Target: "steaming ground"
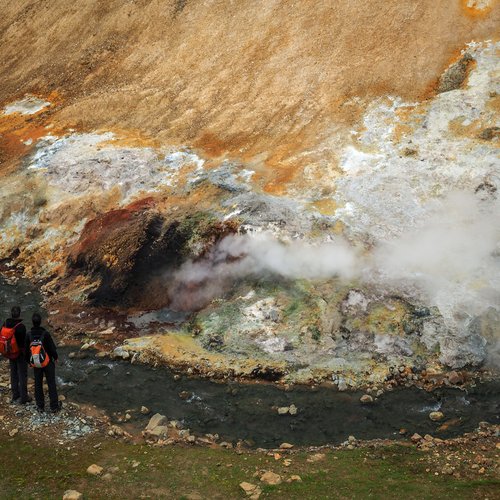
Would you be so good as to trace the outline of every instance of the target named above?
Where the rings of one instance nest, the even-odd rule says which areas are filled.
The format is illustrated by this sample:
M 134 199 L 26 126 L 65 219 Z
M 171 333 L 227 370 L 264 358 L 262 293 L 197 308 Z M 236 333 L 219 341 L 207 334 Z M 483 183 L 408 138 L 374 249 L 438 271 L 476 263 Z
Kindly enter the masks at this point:
M 316 280 L 339 278 L 347 282 L 355 279 L 413 300 L 418 297 L 421 302 L 438 308 L 451 335 L 463 340 L 464 346 L 471 341 L 485 347 L 487 342 L 473 331 L 473 322 L 487 311 L 498 313 L 500 301 L 500 203 L 494 192 L 487 196 L 456 191 L 441 200 L 434 200 L 426 215 L 411 229 L 391 238 L 374 242 L 370 248 L 356 248 L 340 235 L 332 241 L 307 242 L 299 239 L 279 240 L 270 232 L 226 236 L 204 259 L 185 263 L 174 276 L 173 308 L 182 307 L 186 290 L 190 295 L 190 304 L 201 307 L 224 294 L 235 280 L 251 276 L 273 274 L 291 280 L 303 279 Z M 441 361 L 452 365 L 456 355 L 445 348 L 441 350 Z M 498 342 L 491 346 L 490 361 L 497 362 Z M 475 362 L 482 362 L 483 354 L 479 354 Z

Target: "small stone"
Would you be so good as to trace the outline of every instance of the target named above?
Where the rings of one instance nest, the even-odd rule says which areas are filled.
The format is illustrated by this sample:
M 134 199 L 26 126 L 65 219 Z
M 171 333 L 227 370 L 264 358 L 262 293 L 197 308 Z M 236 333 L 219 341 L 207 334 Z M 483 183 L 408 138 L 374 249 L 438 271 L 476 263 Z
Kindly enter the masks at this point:
M 103 468 L 100 466 L 95 464 L 91 464 L 87 469 L 87 473 L 91 475 L 99 475 L 103 472 Z
M 103 480 L 107 481 L 111 481 L 113 476 L 112 475 L 112 474 L 108 472 L 109 473 L 104 474 L 102 477 Z
M 283 465 L 287 467 L 291 465 L 292 462 L 291 459 L 284 459 L 283 461 Z
M 439 421 L 443 419 L 444 418 L 444 414 L 442 412 L 438 411 L 434 411 L 429 414 L 429 418 L 433 421 Z
M 412 442 L 416 443 L 422 440 L 423 438 L 422 436 L 417 433 L 414 433 L 410 438 Z
M 168 434 L 168 427 L 166 426 L 156 426 L 151 430 L 147 431 L 147 434 L 152 437 L 158 437 L 158 438 L 162 437 L 166 437 Z
M 294 482 L 302 482 L 302 480 L 300 476 L 298 475 L 291 475 L 290 478 L 291 481 Z
M 348 437 L 348 441 L 351 445 L 352 444 L 356 443 L 356 440 L 355 436 L 351 435 Z
M 325 454 L 320 453 L 316 453 L 307 458 L 306 462 L 312 463 L 324 460 L 325 458 Z
M 113 351 L 113 356 L 116 357 L 121 358 L 125 360 L 130 358 L 130 353 L 122 346 L 117 346 Z
M 140 462 L 138 461 L 133 461 L 132 464 L 132 468 L 137 468 L 140 464 Z
M 448 465 L 446 465 L 442 468 L 441 473 L 441 474 L 446 475 L 452 475 L 454 471 L 454 468 Z
M 148 409 L 146 406 L 141 406 L 141 409 L 140 410 L 141 414 L 146 415 L 150 413 L 149 407 Z
M 191 435 L 187 437 L 186 441 L 190 443 L 194 443 L 196 441 L 196 437 L 193 435 Z
M 346 391 L 348 388 L 349 387 L 345 380 L 342 378 L 341 377 L 338 381 L 337 386 L 339 391 L 342 392 Z
M 65 395 L 59 395 L 59 401 L 65 401 L 66 399 Z
M 368 404 L 373 402 L 373 397 L 370 395 L 366 394 L 362 396 L 361 395 L 360 402 L 364 404 Z
M 84 343 L 81 347 L 80 349 L 83 351 L 90 349 L 91 345 L 90 343 Z
M 282 449 L 292 449 L 294 446 L 295 445 L 285 442 L 281 444 L 280 444 L 279 448 Z
M 245 491 L 246 495 L 250 497 L 251 500 L 258 500 L 262 492 L 260 487 L 247 482 L 241 482 L 239 486 Z
M 277 410 L 278 414 L 281 415 L 285 415 L 289 413 L 289 407 L 279 407 Z
M 260 478 L 261 481 L 269 485 L 276 485 L 281 484 L 282 481 L 281 476 L 271 471 L 266 471 Z
M 289 407 L 289 414 L 292 415 L 296 415 L 298 411 L 298 408 L 293 404 L 292 403 Z
M 459 384 L 463 382 L 463 380 L 461 375 L 455 371 L 451 371 L 448 375 L 448 379 L 451 384 L 455 385 Z
M 66 490 L 63 495 L 63 500 L 79 500 L 83 499 L 83 494 L 75 490 Z
M 17 433 L 18 435 L 19 429 L 17 428 L 15 428 L 10 431 L 9 430 L 9 435 L 10 437 L 14 437 Z
M 124 435 L 124 432 L 122 428 L 116 425 L 113 425 L 109 431 L 108 430 L 108 435 L 112 436 L 116 436 L 119 437 Z
M 244 492 L 248 494 L 251 494 L 259 487 L 255 485 L 247 482 L 243 482 L 239 484 L 240 488 L 243 489 Z

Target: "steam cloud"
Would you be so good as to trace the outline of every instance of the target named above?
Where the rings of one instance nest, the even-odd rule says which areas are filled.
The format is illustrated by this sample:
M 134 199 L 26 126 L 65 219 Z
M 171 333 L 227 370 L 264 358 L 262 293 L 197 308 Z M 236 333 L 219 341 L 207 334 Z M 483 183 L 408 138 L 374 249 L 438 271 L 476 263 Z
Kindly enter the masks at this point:
M 418 296 L 429 304 L 437 306 L 450 328 L 459 329 L 473 317 L 482 313 L 490 307 L 497 308 L 500 303 L 500 204 L 491 193 L 482 200 L 479 195 L 457 192 L 427 208 L 427 214 L 415 227 L 385 241 L 379 241 L 370 251 L 362 253 L 341 237 L 329 242 L 309 243 L 299 240 L 283 243 L 270 233 L 232 235 L 225 238 L 202 260 L 186 262 L 175 275 L 176 290 L 173 308 L 188 301 L 195 308 L 221 294 L 233 280 L 247 276 L 271 273 L 287 278 L 324 279 L 338 277 L 348 280 L 355 277 L 410 296 Z

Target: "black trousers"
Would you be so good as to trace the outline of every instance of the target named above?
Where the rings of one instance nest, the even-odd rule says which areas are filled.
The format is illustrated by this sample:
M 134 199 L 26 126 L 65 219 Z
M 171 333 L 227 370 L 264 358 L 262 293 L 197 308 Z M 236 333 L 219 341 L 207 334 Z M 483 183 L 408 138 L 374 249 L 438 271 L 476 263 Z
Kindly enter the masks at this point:
M 43 386 L 43 380 L 44 374 L 47 383 L 51 409 L 55 410 L 59 408 L 58 396 L 56 387 L 55 366 L 54 362 L 50 361 L 46 367 L 42 368 L 34 368 L 35 396 L 36 404 L 38 408 L 43 409 L 45 405 Z
M 25 357 L 22 353 L 15 359 L 8 360 L 10 361 L 10 373 L 12 396 L 13 399 L 19 399 L 20 397 L 22 403 L 26 402 L 28 398 L 27 387 L 27 381 L 28 365 Z

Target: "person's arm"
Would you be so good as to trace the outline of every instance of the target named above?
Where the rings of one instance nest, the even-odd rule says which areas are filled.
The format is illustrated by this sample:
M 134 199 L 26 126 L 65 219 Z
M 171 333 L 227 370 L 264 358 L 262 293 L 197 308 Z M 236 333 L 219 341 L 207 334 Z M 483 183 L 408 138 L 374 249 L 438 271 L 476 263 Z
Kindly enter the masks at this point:
M 24 345 L 25 353 L 28 354 L 28 358 L 29 356 L 31 339 L 30 338 L 30 333 L 28 332 L 25 337 L 25 341 Z
M 49 356 L 52 360 L 57 361 L 58 359 L 57 349 L 55 344 L 50 334 L 51 333 L 45 332 L 44 337 L 44 347 Z
M 16 341 L 18 345 L 18 346 L 21 350 L 25 350 L 22 352 L 26 352 L 25 346 L 26 340 L 26 328 L 24 324 L 22 323 L 17 323 L 15 331 Z

